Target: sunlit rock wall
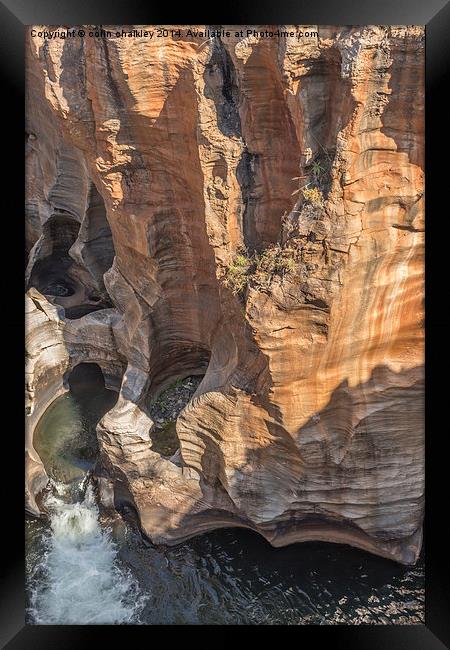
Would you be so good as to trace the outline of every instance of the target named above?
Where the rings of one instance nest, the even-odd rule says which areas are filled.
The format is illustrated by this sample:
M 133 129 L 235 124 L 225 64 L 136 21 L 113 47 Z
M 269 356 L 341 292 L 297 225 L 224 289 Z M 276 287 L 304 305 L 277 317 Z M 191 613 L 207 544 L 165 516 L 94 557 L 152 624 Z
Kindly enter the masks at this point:
M 423 388 L 424 33 L 421 27 L 318 27 L 318 35 L 307 39 L 235 37 L 213 38 L 27 39 L 27 207 L 28 286 L 45 294 L 46 282 L 58 280 L 69 285 L 71 296 L 38 298 L 59 305 L 59 314 L 26 319 L 36 361 L 29 370 L 35 404 L 47 393 L 35 372 L 62 382 L 62 374 L 82 360 L 111 362 L 122 382 L 119 401 L 98 426 L 103 474 L 114 488 L 116 507 L 128 502 L 137 509 L 143 530 L 154 542 L 173 543 L 219 526 L 245 526 L 258 531 L 276 546 L 311 539 L 348 543 L 408 564 L 420 553 L 424 487 Z M 205 375 L 196 393 L 176 422 L 181 454 L 169 460 L 150 450 L 152 424 L 148 402 L 175 379 L 193 374 Z M 261 254 L 276 243 L 295 251 L 295 269 L 273 275 L 264 286 L 250 281 L 242 296 L 235 295 L 223 279 L 238 249 Z M 300 188 L 315 179 L 322 187 L 323 203 L 311 212 Z M 39 345 L 60 349 L 48 363 L 40 360 Z M 59 219 L 72 226 L 51 226 Z

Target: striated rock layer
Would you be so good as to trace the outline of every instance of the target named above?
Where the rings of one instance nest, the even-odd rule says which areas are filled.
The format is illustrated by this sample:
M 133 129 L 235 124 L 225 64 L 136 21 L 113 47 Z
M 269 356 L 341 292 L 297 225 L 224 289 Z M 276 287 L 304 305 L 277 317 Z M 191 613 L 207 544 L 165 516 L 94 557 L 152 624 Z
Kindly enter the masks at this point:
M 276 546 L 308 539 L 348 543 L 404 563 L 414 563 L 420 551 L 424 500 L 423 368 L 423 112 L 424 36 L 422 27 L 318 27 L 318 35 L 305 39 L 242 37 L 204 39 L 192 37 L 142 38 L 28 39 L 27 44 L 27 371 L 27 489 L 29 510 L 38 513 L 35 497 L 47 479 L 33 444 L 33 428 L 49 402 L 65 390 L 71 369 L 82 361 L 98 362 L 109 385 L 121 388 L 118 401 L 97 426 L 101 455 L 97 471 L 104 502 L 135 507 L 144 533 L 155 542 L 172 544 L 217 527 L 242 526 L 256 530 Z M 176 421 L 180 452 L 169 459 L 151 450 L 150 402 L 174 380 L 192 375 L 204 376 L 193 397 Z M 250 276 L 241 296 L 224 280 L 238 250 L 262 256 L 276 244 L 293 253 L 294 265 L 259 282 Z M 313 208 L 300 187 L 320 186 L 322 199 Z

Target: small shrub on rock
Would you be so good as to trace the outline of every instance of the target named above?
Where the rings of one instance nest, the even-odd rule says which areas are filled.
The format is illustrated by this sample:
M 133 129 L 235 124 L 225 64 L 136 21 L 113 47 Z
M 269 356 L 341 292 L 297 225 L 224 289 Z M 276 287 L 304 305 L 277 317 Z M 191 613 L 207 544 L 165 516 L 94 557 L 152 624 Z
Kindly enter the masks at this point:
M 244 291 L 248 282 L 248 275 L 252 262 L 246 251 L 241 250 L 237 252 L 235 256 L 226 271 L 223 280 L 224 285 L 230 289 L 234 295 L 241 295 Z
M 324 207 L 324 198 L 322 193 L 320 189 L 316 187 L 312 188 L 306 188 L 302 189 L 302 194 L 305 200 L 311 204 L 315 207 Z

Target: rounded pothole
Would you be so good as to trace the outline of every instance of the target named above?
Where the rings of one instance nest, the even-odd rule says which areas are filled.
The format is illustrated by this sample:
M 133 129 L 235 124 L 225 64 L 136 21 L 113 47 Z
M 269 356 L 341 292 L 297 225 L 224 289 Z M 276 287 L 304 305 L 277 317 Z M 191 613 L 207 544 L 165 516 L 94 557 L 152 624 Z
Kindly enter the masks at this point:
M 63 280 L 57 280 L 47 284 L 42 290 L 42 294 L 57 297 L 67 297 L 73 295 L 75 292 L 73 287 L 69 285 Z
M 105 413 L 111 409 L 117 401 L 118 393 L 106 388 L 103 373 L 96 363 L 81 363 L 73 369 L 69 377 L 69 391 L 52 402 L 40 418 L 34 431 L 33 444 L 43 463 L 49 477 L 56 481 L 67 482 L 81 479 L 94 465 L 97 459 L 99 450 L 96 432 L 96 426 Z
M 189 376 L 185 378 L 177 380 L 164 390 L 150 403 L 149 410 L 149 414 L 155 424 L 150 433 L 151 443 L 151 450 L 167 457 L 173 456 L 179 448 L 180 444 L 176 430 L 176 420 L 181 412 L 191 400 L 194 394 L 202 380 L 204 376 Z

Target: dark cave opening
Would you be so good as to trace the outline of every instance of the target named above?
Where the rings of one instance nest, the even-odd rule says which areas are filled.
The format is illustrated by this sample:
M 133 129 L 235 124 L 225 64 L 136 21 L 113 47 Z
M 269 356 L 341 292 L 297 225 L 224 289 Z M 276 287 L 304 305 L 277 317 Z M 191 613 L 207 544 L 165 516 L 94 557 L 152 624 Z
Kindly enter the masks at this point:
M 89 195 L 88 206 L 84 219 L 81 225 L 80 232 L 84 245 L 81 255 L 86 268 L 88 268 L 94 280 L 99 292 L 106 293 L 103 277 L 104 273 L 110 269 L 114 259 L 115 253 L 111 229 L 107 220 L 105 202 L 94 184 L 92 184 Z
M 165 457 L 171 457 L 178 451 L 180 444 L 176 430 L 176 421 L 182 410 L 188 405 L 201 382 L 204 375 L 190 375 L 182 379 L 178 379 L 158 394 L 158 397 L 150 402 L 148 409 L 150 416 L 154 422 L 154 426 L 150 433 L 152 443 L 150 448 Z
M 102 275 L 111 267 L 115 254 L 112 235 L 106 216 L 106 209 L 102 198 L 93 184 L 89 194 L 88 206 L 82 224 L 68 213 L 58 210 L 43 226 L 39 256 L 33 266 L 28 285 L 36 288 L 54 303 L 64 307 L 66 319 L 76 319 L 94 311 L 114 307 L 106 291 Z
M 29 285 L 35 287 L 46 296 L 55 297 L 66 297 L 74 295 L 76 291 L 76 284 L 69 274 L 74 262 L 67 253 L 76 240 L 80 225 L 78 221 L 72 217 L 59 214 L 55 214 L 44 224 L 40 257 L 35 263 L 30 276 Z
M 239 90 L 236 72 L 232 60 L 220 38 L 214 38 L 211 57 L 205 68 L 204 78 L 205 82 L 205 96 L 209 98 L 213 99 L 217 113 L 217 125 L 224 135 L 230 136 L 241 137 L 241 122 L 239 112 Z
M 150 431 L 151 449 L 176 463 L 181 461 L 179 440 L 176 429 L 176 424 L 179 416 L 191 401 L 205 378 L 211 357 L 211 352 L 206 347 L 191 343 L 187 346 L 186 342 L 178 344 L 177 348 L 170 351 L 170 356 L 160 350 L 152 365 L 150 374 L 152 378 L 143 407 L 154 423 Z M 170 366 L 166 364 L 167 357 L 172 359 Z

